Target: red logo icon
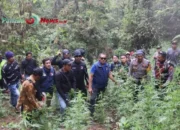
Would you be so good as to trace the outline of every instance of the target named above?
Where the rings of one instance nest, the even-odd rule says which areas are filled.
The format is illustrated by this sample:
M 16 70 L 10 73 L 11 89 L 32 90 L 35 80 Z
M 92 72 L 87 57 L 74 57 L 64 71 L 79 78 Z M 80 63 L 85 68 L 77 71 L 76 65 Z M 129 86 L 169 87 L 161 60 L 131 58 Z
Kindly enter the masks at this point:
M 35 18 L 31 18 L 29 19 L 25 19 L 27 24 L 33 24 L 35 20 L 33 19 Z

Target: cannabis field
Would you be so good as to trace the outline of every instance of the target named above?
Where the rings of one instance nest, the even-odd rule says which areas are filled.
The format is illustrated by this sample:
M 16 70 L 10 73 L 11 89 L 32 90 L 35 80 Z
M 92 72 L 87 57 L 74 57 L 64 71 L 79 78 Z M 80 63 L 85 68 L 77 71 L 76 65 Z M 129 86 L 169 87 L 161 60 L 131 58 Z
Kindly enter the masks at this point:
M 177 68 L 175 75 L 174 80 L 166 89 L 156 90 L 153 88 L 154 84 L 153 79 L 143 82 L 144 89 L 139 93 L 137 102 L 134 101 L 133 96 L 133 91 L 135 87 L 131 78 L 126 82 L 116 86 L 110 82 L 106 92 L 102 95 L 101 95 L 96 108 L 95 114 L 93 120 L 90 116 L 87 99 L 83 99 L 81 93 L 71 93 L 72 99 L 69 107 L 66 111 L 64 115 L 60 114 L 57 108 L 56 100 L 55 95 L 53 99 L 52 107 L 48 108 L 44 107 L 39 111 L 33 113 L 34 120 L 30 123 L 26 121 L 26 115 L 20 115 L 15 113 L 12 108 L 9 107 L 8 102 L 8 96 L 1 94 L 0 99 L 0 121 L 1 129 L 8 130 L 28 130 L 35 130 L 33 129 L 42 130 L 50 130 L 48 129 L 57 130 L 121 130 L 180 130 L 180 84 L 179 77 L 180 69 Z M 117 80 L 119 75 L 116 75 Z

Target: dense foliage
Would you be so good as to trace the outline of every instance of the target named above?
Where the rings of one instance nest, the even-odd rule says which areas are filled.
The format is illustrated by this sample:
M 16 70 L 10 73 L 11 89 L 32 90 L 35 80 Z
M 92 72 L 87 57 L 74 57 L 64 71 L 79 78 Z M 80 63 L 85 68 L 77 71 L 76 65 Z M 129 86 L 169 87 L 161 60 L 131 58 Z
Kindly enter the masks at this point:
M 68 48 L 72 50 L 76 48 L 85 48 L 87 53 L 88 60 L 92 63 L 95 55 L 102 51 L 107 52 L 110 56 L 113 52 L 112 50 L 119 48 L 127 50 L 133 50 L 143 48 L 147 49 L 160 44 L 158 39 L 169 40 L 180 33 L 180 28 L 178 23 L 180 18 L 179 8 L 180 2 L 176 0 L 156 0 L 152 1 L 146 0 L 104 0 L 67 0 L 30 0 L 32 1 L 24 0 L 20 0 L 19 3 L 14 0 L 2 0 L 0 3 L 0 17 L 13 18 L 19 19 L 20 18 L 27 18 L 34 14 L 38 15 L 39 17 L 52 18 L 57 18 L 61 20 L 67 19 L 68 23 L 66 25 L 52 24 L 40 24 L 36 26 L 32 26 L 24 23 L 18 24 L 9 23 L 9 24 L 0 22 L 0 49 L 3 53 L 6 49 L 12 50 L 17 54 L 22 55 L 27 51 L 32 51 L 36 57 L 46 56 L 46 54 L 53 56 L 57 50 L 57 49 Z

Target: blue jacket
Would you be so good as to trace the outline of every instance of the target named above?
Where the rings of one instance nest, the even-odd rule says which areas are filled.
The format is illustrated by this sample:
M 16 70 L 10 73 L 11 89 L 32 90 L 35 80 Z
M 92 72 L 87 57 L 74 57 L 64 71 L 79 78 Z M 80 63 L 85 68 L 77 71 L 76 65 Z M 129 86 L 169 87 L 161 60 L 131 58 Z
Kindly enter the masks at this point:
M 55 83 L 55 71 L 53 67 L 52 66 L 50 70 L 48 70 L 44 67 L 42 68 L 43 72 L 43 75 L 40 80 L 40 88 L 41 92 L 47 92 L 52 93 L 53 91 L 53 86 Z
M 109 64 L 106 63 L 105 65 L 101 65 L 99 61 L 97 62 L 92 66 L 91 71 L 91 72 L 93 75 L 92 88 L 105 88 L 107 86 L 108 82 L 109 74 L 111 69 L 110 68 Z

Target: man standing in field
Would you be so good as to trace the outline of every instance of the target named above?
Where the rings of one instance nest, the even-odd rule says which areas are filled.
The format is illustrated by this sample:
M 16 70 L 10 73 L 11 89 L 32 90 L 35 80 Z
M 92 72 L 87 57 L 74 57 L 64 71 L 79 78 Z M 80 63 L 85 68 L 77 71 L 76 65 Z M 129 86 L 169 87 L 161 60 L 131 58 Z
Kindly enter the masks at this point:
M 49 58 L 45 58 L 45 60 L 44 58 L 42 62 L 43 64 L 43 69 L 42 67 L 43 74 L 40 79 L 40 88 L 41 92 L 45 92 L 47 96 L 47 106 L 50 106 L 51 105 L 51 101 L 53 94 L 53 87 L 55 83 L 55 71 L 51 64 L 51 60 Z
M 32 58 L 32 53 L 31 52 L 27 52 L 26 54 L 26 58 L 21 62 L 21 71 L 22 77 L 24 80 L 29 77 L 32 73 L 34 68 L 38 67 L 37 61 L 36 60 Z
M 129 69 L 129 75 L 132 76 L 133 80 L 134 79 L 136 86 L 134 92 L 134 98 L 137 102 L 137 96 L 139 92 L 142 79 L 146 79 L 147 77 L 148 72 L 151 70 L 151 66 L 149 61 L 144 58 L 144 53 L 140 50 L 139 49 L 136 53 L 136 58 L 131 61 Z
M 86 85 L 88 85 L 88 74 L 86 65 L 82 60 L 82 55 L 80 51 L 79 50 L 75 50 L 74 55 L 75 60 L 73 61 L 72 66 L 72 70 L 74 75 L 76 79 L 76 88 L 80 90 L 84 95 L 85 96 L 87 97 L 87 89 Z M 86 80 L 86 84 L 85 86 L 85 82 Z
M 120 63 L 121 65 L 119 71 L 120 78 L 124 81 L 128 80 L 127 79 L 129 68 L 129 63 L 127 61 L 126 55 L 121 55 L 120 59 Z
M 7 60 L 3 59 L 2 54 L 0 51 L 0 88 L 3 89 L 4 87 L 3 83 L 2 70 L 3 66 L 5 65 L 6 61 Z
M 98 97 L 101 92 L 105 92 L 108 82 L 108 78 L 109 78 L 114 82 L 117 84 L 117 83 L 114 79 L 112 75 L 110 67 L 108 63 L 107 62 L 107 58 L 106 54 L 101 53 L 100 55 L 99 53 L 99 61 L 93 64 L 89 78 L 89 85 L 88 90 L 91 95 L 90 100 L 90 108 L 91 116 L 93 116 L 95 103 Z
M 62 55 L 63 54 L 61 59 L 59 60 L 57 60 L 60 55 L 61 57 L 61 53 L 60 53 L 53 58 L 52 61 L 52 65 L 57 65 L 59 68 L 60 70 L 63 66 L 63 61 L 64 59 L 68 59 L 72 61 L 72 59 L 71 59 L 69 50 L 65 49 L 62 51 Z
M 7 51 L 5 54 L 6 59 L 7 57 L 7 63 L 4 65 L 3 70 L 3 77 L 4 83 L 10 91 L 10 102 L 13 107 L 16 107 L 17 101 L 19 96 L 19 92 L 18 87 L 19 89 L 19 83 L 21 76 L 20 72 L 20 68 L 18 64 L 15 60 L 14 57 L 14 53 L 10 51 Z
M 165 88 L 169 83 L 170 82 L 172 81 L 174 72 L 174 68 L 173 64 L 172 64 L 166 60 L 166 52 L 160 51 L 158 55 L 157 61 L 154 68 L 154 74 L 156 81 L 156 86 L 154 86 L 158 89 L 161 88 Z
M 161 50 L 162 47 L 161 46 L 157 46 L 156 50 L 157 48 L 157 50 L 154 55 L 153 57 L 155 61 L 158 59 L 158 55 Z
M 169 48 L 167 52 L 167 60 L 171 62 L 173 64 L 175 65 L 173 66 L 179 66 L 180 64 L 180 50 L 176 47 L 178 47 L 178 42 L 176 41 L 172 41 L 172 48 Z
M 68 95 L 71 89 L 75 89 L 76 87 L 76 80 L 73 73 L 71 69 L 72 61 L 71 61 L 68 59 L 64 59 L 62 63 L 63 65 L 62 69 L 59 70 L 56 74 L 55 78 L 56 86 L 58 94 L 58 97 L 60 105 L 60 112 L 63 113 L 65 109 L 69 104 L 69 95 Z
M 117 55 L 114 55 L 112 59 L 113 61 L 113 63 L 111 63 L 111 71 L 119 71 L 121 65 L 119 61 L 119 59 Z
M 43 71 L 42 73 L 42 69 L 38 68 L 35 68 L 29 78 L 24 81 L 22 85 L 22 89 L 20 93 L 20 98 L 19 96 L 18 102 L 16 106 L 16 107 L 18 110 L 21 106 L 21 110 L 25 112 L 32 112 L 32 111 L 37 109 L 41 107 L 41 106 L 38 101 L 38 100 L 42 100 L 43 96 L 44 95 L 40 94 L 38 87 L 36 83 L 40 80 L 40 76 L 41 78 Z

